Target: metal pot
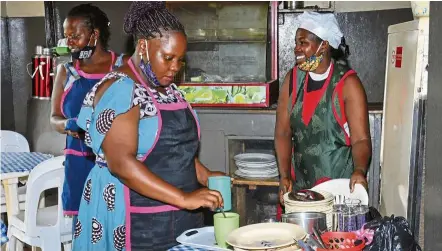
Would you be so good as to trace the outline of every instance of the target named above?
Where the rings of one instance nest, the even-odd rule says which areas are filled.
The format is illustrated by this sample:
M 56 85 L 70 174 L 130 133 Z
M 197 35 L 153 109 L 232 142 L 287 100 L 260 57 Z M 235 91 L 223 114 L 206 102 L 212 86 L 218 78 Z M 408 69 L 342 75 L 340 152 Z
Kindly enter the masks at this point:
M 307 233 L 312 234 L 313 232 L 313 228 L 315 227 L 321 231 L 326 231 L 327 229 L 326 219 L 326 215 L 325 213 L 315 212 L 296 212 L 292 213 L 284 214 L 282 216 L 282 222 L 291 223 L 301 226 Z

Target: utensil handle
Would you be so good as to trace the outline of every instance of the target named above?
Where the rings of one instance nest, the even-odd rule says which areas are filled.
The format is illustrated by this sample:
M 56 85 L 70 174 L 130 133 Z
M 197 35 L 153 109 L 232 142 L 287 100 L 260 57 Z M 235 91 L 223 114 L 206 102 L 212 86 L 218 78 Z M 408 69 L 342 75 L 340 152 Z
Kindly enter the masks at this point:
M 297 241 L 299 245 L 299 246 L 306 251 L 313 251 L 313 249 L 308 245 L 301 240 L 297 240 Z
M 313 230 L 313 233 L 315 237 L 316 237 L 318 241 L 321 246 L 321 248 L 326 249 L 327 249 L 327 248 L 321 237 L 321 235 L 318 230 L 316 226 L 314 226 L 312 230 Z
M 189 229 L 182 233 L 182 236 L 189 237 L 193 235 L 198 233 L 198 229 Z

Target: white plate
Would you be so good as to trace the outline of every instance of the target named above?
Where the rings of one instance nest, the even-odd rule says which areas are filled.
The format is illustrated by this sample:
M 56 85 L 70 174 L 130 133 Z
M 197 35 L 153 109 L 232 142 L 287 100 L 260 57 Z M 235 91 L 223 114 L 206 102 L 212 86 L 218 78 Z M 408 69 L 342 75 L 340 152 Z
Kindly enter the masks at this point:
M 240 177 L 247 178 L 271 178 L 279 176 L 279 172 L 267 173 L 256 174 L 244 173 L 240 171 L 242 170 L 236 170 L 234 174 Z
M 346 197 L 346 198 L 357 199 L 361 200 L 361 204 L 364 205 L 368 205 L 369 200 L 367 191 L 365 189 L 362 185 L 358 184 L 355 185 L 354 193 L 350 193 L 349 183 L 350 179 L 334 179 L 320 184 L 312 188 L 311 190 L 316 191 L 321 191 L 319 190 L 325 191 L 330 193 L 334 196 L 338 195 L 342 195 Z
M 279 171 L 278 170 L 278 169 L 273 168 L 257 169 L 253 169 L 239 168 L 240 172 L 241 172 L 245 174 L 272 174 Z
M 232 231 L 228 236 L 226 242 L 233 247 L 248 250 L 258 250 L 283 247 L 293 244 L 295 239 L 302 239 L 307 235 L 303 228 L 297 225 L 288 223 L 279 223 L 262 223 L 245 226 Z
M 243 171 L 239 169 L 235 171 L 235 174 L 238 174 L 243 176 L 254 177 L 275 177 L 279 175 L 279 174 L 278 170 L 274 170 L 273 172 L 243 172 Z
M 258 169 L 266 167 L 277 167 L 277 166 L 276 162 L 262 163 L 257 163 L 259 164 L 248 162 L 243 162 L 237 161 L 235 162 L 236 166 L 241 167 L 251 168 Z
M 201 248 L 205 250 L 216 251 L 230 251 L 232 250 L 219 247 L 215 244 L 216 242 L 214 234 L 214 226 L 206 227 L 195 229 L 191 229 L 186 231 L 177 237 L 176 241 L 184 245 L 197 248 Z
M 258 164 L 275 162 L 276 160 L 275 156 L 270 154 L 258 153 L 243 153 L 235 156 L 234 155 L 234 159 L 235 161 L 253 163 Z

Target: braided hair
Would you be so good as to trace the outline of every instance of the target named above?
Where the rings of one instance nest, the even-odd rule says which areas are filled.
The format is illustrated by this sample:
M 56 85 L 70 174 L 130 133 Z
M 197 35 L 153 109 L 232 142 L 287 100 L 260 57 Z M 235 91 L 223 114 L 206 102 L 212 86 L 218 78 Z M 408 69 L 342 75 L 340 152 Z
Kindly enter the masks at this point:
M 106 14 L 102 10 L 95 6 L 90 4 L 81 4 L 71 9 L 66 17 L 75 18 L 80 18 L 84 19 L 85 25 L 91 30 L 98 29 L 100 32 L 99 40 L 104 49 L 107 49 L 110 38 L 110 26 L 109 28 L 110 23 L 108 18 Z
M 134 36 L 135 41 L 142 38 L 146 39 L 150 39 L 163 36 L 162 31 L 178 31 L 185 34 L 184 26 L 180 22 L 177 17 L 168 11 L 164 2 L 148 1 L 134 1 L 129 8 L 128 12 L 126 14 L 124 22 L 124 29 L 125 33 Z

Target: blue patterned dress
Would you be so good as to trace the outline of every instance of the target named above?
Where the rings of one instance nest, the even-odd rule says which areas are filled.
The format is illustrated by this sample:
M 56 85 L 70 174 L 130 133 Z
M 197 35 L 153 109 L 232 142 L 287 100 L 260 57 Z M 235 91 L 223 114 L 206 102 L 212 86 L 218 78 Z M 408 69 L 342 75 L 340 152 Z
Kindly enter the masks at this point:
M 78 119 L 78 125 L 86 130 L 86 144 L 92 148 L 97 157 L 96 164 L 88 176 L 84 190 L 79 213 L 79 217 L 75 228 L 73 249 L 77 251 L 110 250 L 126 251 L 147 250 L 165 250 L 176 245 L 176 237 L 189 228 L 196 228 L 203 226 L 203 218 L 200 212 L 183 210 L 143 196 L 125 186 L 122 182 L 109 171 L 101 145 L 115 118 L 121 114 L 125 113 L 135 106 L 140 108 L 139 121 L 137 159 L 144 164 L 152 172 L 169 183 L 186 192 L 190 192 L 199 188 L 194 162 L 199 143 L 199 126 L 195 114 L 174 84 L 166 88 L 166 94 L 162 94 L 147 86 L 138 75 L 137 82 L 122 73 L 110 73 L 102 81 L 113 78 L 117 80 L 104 92 L 99 102 L 93 107 L 95 93 L 100 83 L 95 86 L 86 97 Z M 128 64 L 133 68 L 132 61 Z

